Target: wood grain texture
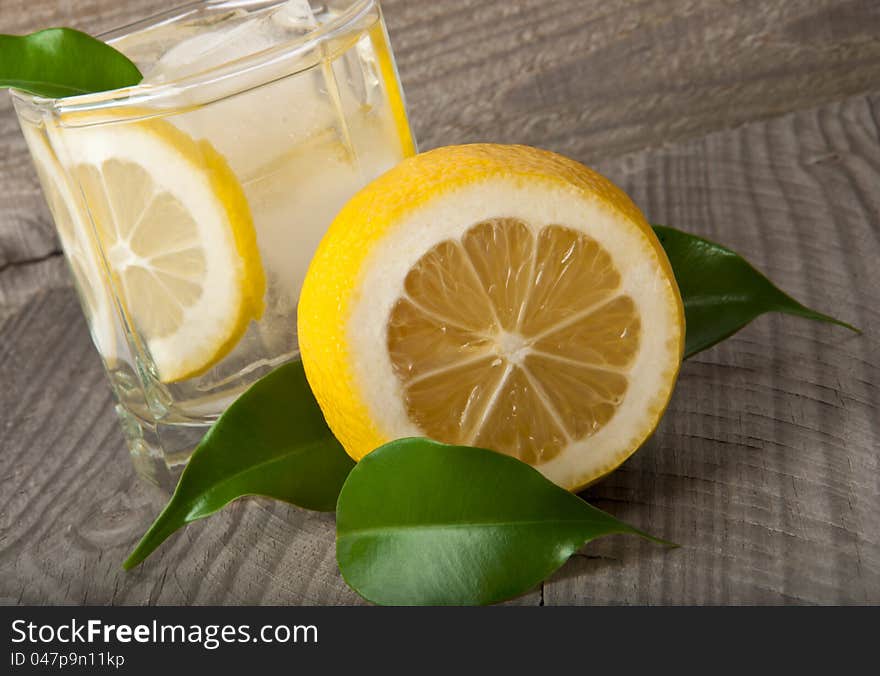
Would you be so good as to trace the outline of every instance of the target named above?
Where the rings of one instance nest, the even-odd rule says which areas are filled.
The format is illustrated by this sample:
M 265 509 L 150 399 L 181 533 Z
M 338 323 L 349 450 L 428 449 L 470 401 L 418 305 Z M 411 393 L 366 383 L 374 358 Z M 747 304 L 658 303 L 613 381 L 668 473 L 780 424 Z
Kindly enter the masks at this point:
M 69 287 L 72 283 L 71 275 L 65 259 L 59 253 L 51 252 L 45 256 L 33 260 L 19 261 L 0 268 L 0 321 L 17 311 L 40 290 Z
M 590 544 L 545 585 L 516 603 L 880 603 L 880 249 L 880 53 L 877 3 L 792 0 L 786 3 L 506 1 L 383 1 L 421 147 L 478 139 L 524 142 L 554 148 L 594 164 L 631 194 L 650 219 L 714 238 L 736 249 L 797 298 L 863 328 L 863 336 L 793 318 L 767 317 L 685 365 L 672 405 L 655 437 L 624 466 L 585 495 L 598 506 L 683 546 L 674 552 L 619 536 Z M 135 572 L 123 573 L 119 564 L 162 506 L 165 497 L 135 478 L 114 416 L 112 397 L 86 329 L 10 107 L 0 95 L 0 469 L 0 602 L 121 604 L 360 603 L 342 581 L 335 566 L 332 518 L 257 499 L 244 501 L 174 537 Z M 24 32 L 52 24 L 69 24 L 96 32 L 166 6 L 158 0 L 74 2 L 1 0 L 0 32 Z
M 862 336 L 799 319 L 770 316 L 759 319 L 744 332 L 685 363 L 671 406 L 656 436 L 619 471 L 584 494 L 589 501 L 683 546 L 671 552 L 620 537 L 590 546 L 545 587 L 545 603 L 880 603 L 880 292 L 880 190 L 880 150 L 875 114 L 880 95 L 843 102 L 601 164 L 633 196 L 652 221 L 673 224 L 732 246 L 798 299 L 852 321 L 865 332 Z
M 543 603 L 880 603 L 880 444 L 878 355 L 880 351 L 880 231 L 876 222 L 880 201 L 880 145 L 871 111 L 880 95 L 865 97 L 602 163 L 601 168 L 630 192 L 651 217 L 722 241 L 737 249 L 798 298 L 861 326 L 863 336 L 793 318 L 763 317 L 738 336 L 686 363 L 673 403 L 657 435 L 623 467 L 586 494 L 595 504 L 684 546 L 673 552 L 625 538 L 611 538 L 590 545 L 543 588 Z M 174 538 L 139 570 L 123 575 L 118 565 L 161 506 L 163 498 L 134 479 L 113 414 L 110 394 L 70 290 L 49 290 L 0 326 L 0 410 L 4 411 L 0 522 L 0 596 L 14 603 L 357 603 L 340 579 L 334 563 L 332 518 L 262 501 L 243 502 Z M 519 601 L 538 602 L 537 591 Z
M 880 83 L 880 5 L 874 0 L 789 0 L 781 1 L 671 0 L 442 0 L 382 0 L 416 136 L 422 149 L 454 143 L 490 141 L 539 145 L 589 162 L 638 148 L 653 146 L 863 92 Z M 0 264 L 42 257 L 58 248 L 10 103 L 0 94 L 0 172 L 5 190 L 0 203 Z M 95 34 L 176 4 L 167 0 L 2 0 L 0 32 L 23 33 L 51 25 L 71 25 Z
M 113 409 L 113 398 L 71 288 L 39 292 L 30 304 L 0 325 L 0 410 L 3 414 L 0 436 L 0 604 L 356 604 L 364 602 L 344 584 L 336 566 L 334 515 L 309 512 L 266 500 L 251 499 L 234 504 L 208 520 L 195 523 L 167 542 L 143 565 L 128 574 L 121 569 L 121 563 L 168 498 L 135 477 Z M 538 591 L 516 600 L 520 603 L 538 604 Z
M 444 144 L 483 141 L 537 144 L 588 161 L 822 103 L 866 90 L 880 81 L 880 5 L 874 0 L 791 0 L 771 2 L 764 0 L 654 0 L 589 2 L 582 0 L 447 0 L 435 3 L 383 0 L 417 136 L 423 149 Z

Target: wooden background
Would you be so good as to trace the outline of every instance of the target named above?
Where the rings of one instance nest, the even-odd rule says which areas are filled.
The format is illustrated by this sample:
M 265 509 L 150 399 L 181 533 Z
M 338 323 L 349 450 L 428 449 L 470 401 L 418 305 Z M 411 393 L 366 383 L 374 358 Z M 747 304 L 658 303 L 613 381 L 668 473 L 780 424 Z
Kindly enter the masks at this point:
M 669 412 L 653 439 L 618 471 L 585 494 L 594 504 L 683 546 L 673 552 L 629 538 L 611 537 L 586 546 L 552 579 L 515 602 L 526 604 L 685 604 L 880 603 L 880 126 L 880 4 L 874 0 L 602 0 L 383 0 L 414 127 L 422 148 L 478 140 L 526 143 L 554 149 L 595 165 L 629 192 L 650 218 L 716 239 L 738 250 L 797 299 L 862 327 L 863 336 L 793 318 L 766 316 L 727 342 L 686 362 Z M 333 518 L 261 500 L 243 501 L 175 537 L 135 572 L 123 573 L 119 564 L 162 506 L 165 497 L 136 479 L 113 414 L 111 394 L 91 344 L 8 98 L 0 94 L 0 603 L 146 604 L 341 604 L 362 602 L 342 582 L 334 561 Z M 52 25 L 70 25 L 96 33 L 170 5 L 160 0 L 1 0 L 0 32 L 21 33 Z

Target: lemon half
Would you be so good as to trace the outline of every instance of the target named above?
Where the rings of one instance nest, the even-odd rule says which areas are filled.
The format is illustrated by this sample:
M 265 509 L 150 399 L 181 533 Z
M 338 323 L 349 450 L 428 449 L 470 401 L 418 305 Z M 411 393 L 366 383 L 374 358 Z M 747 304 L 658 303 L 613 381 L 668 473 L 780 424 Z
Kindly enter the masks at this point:
M 644 442 L 656 426 L 670 398 L 681 361 L 684 342 L 684 309 L 669 262 L 654 233 L 632 201 L 608 180 L 575 161 L 531 147 L 484 144 L 442 148 L 408 159 L 361 191 L 342 209 L 324 238 L 306 276 L 298 312 L 299 341 L 306 374 L 331 429 L 355 460 L 384 443 L 405 436 L 426 436 L 449 443 L 475 445 L 506 453 L 533 465 L 555 483 L 576 490 L 613 470 Z

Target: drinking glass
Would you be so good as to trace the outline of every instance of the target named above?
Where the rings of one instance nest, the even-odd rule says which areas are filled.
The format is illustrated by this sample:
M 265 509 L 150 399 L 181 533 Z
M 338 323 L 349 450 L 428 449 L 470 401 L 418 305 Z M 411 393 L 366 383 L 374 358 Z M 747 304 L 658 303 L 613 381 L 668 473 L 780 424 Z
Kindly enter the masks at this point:
M 312 3 L 309 17 L 279 20 L 281 2 L 202 0 L 100 36 L 132 59 L 147 77 L 131 88 L 60 99 L 47 99 L 13 91 L 14 105 L 70 267 L 89 328 L 117 399 L 116 409 L 138 474 L 169 490 L 206 429 L 249 385 L 276 366 L 297 358 L 296 305 L 307 266 L 326 228 L 345 201 L 361 187 L 415 151 L 384 20 L 376 0 L 328 0 Z

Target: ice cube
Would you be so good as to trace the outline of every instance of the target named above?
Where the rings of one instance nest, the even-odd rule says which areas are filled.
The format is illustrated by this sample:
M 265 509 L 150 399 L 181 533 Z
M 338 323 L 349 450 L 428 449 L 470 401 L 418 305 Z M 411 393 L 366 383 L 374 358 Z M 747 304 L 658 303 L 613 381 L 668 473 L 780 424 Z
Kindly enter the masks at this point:
M 308 0 L 288 0 L 288 2 L 272 11 L 269 20 L 282 28 L 308 31 L 316 29 L 318 24 L 310 4 Z
M 323 56 L 323 50 L 313 49 L 292 59 L 271 59 L 259 68 L 242 70 L 233 77 L 219 77 L 192 87 L 181 88 L 167 104 L 183 112 L 165 118 L 194 138 L 207 139 L 226 159 L 243 184 L 274 170 L 272 166 L 301 142 L 334 127 L 338 122 L 333 99 L 327 94 L 334 84 L 326 79 L 330 67 L 304 68 Z M 169 50 L 147 77 L 148 82 L 158 83 L 176 80 L 272 47 L 291 42 L 319 26 L 307 0 L 289 0 L 272 8 L 215 24 L 200 35 L 186 40 Z
M 318 25 L 308 0 L 289 0 L 283 4 L 265 11 L 232 17 L 195 36 L 181 42 L 169 49 L 145 75 L 144 82 L 156 84 L 178 79 L 261 52 L 314 30 Z

